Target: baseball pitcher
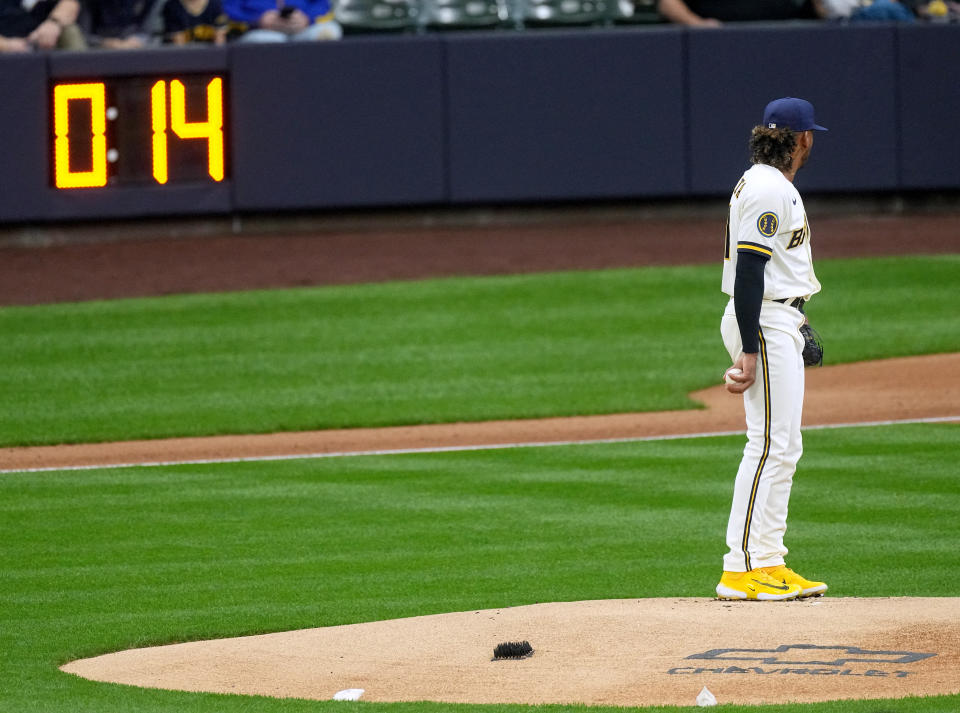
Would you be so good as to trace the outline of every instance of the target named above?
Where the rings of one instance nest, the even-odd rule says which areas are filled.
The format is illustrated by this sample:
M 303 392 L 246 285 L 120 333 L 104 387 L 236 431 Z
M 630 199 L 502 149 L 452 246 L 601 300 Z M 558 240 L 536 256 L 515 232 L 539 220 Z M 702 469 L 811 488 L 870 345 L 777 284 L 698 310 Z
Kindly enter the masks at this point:
M 743 395 L 748 438 L 736 478 L 726 538 L 728 549 L 716 593 L 722 599 L 783 600 L 819 595 L 828 589 L 826 583 L 808 580 L 786 567 L 784 539 L 793 474 L 802 452 L 801 428 L 805 362 L 819 363 L 823 355 L 810 353 L 821 347 L 810 336 L 803 307 L 821 288 L 813 269 L 809 227 L 802 200 L 792 181 L 811 154 L 815 131 L 827 131 L 815 123 L 813 105 L 802 99 L 787 97 L 771 101 L 765 108 L 762 125 L 755 127 L 750 138 L 751 166 L 737 182 L 730 199 L 721 289 L 730 297 L 721 322 L 721 335 L 734 365 L 724 374 L 728 392 Z

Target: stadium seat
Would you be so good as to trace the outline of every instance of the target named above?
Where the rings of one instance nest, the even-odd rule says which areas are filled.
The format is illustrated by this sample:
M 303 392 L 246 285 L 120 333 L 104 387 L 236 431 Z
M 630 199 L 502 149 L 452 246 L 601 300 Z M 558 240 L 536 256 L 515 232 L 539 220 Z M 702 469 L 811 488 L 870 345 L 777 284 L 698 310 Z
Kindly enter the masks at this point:
M 525 26 L 553 26 L 607 24 L 614 20 L 617 0 L 523 0 L 522 7 L 522 20 Z
M 508 24 L 511 19 L 507 0 L 424 0 L 423 20 L 425 25 L 433 29 L 451 29 L 492 28 Z
M 616 4 L 613 21 L 619 24 L 647 24 L 663 22 L 664 18 L 660 14 L 657 8 L 657 0 L 620 0 Z
M 420 20 L 420 0 L 337 0 L 335 4 L 335 17 L 346 33 L 351 33 L 386 31 L 403 31 L 416 29 Z

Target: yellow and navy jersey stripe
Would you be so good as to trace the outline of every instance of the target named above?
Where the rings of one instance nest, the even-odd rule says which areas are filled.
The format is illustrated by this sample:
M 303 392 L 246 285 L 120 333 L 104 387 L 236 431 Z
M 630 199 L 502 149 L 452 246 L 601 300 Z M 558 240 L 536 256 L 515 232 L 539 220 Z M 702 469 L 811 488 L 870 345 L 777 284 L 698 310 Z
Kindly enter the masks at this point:
M 745 241 L 741 241 L 737 243 L 737 253 L 747 253 L 758 254 L 768 259 L 772 257 L 773 251 L 772 247 L 760 243 Z

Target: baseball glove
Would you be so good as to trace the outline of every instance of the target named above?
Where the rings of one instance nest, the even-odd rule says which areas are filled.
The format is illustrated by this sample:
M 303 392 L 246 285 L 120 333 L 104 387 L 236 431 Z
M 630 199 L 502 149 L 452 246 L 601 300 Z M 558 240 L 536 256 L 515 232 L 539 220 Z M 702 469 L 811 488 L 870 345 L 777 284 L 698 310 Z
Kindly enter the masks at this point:
M 802 352 L 803 359 L 806 366 L 818 366 L 822 365 L 823 359 L 823 346 L 819 333 L 806 323 L 799 328 L 800 333 L 804 340 L 804 346 Z

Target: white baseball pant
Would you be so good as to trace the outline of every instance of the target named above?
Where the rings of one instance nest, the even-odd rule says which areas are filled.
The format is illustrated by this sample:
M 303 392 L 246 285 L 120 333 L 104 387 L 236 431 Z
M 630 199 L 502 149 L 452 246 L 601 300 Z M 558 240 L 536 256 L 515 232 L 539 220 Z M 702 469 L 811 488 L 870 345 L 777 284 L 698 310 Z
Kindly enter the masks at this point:
M 724 557 L 724 571 L 742 571 L 783 564 L 787 550 L 783 541 L 787 526 L 788 506 L 794 472 L 802 451 L 801 423 L 804 389 L 803 339 L 798 331 L 804 320 L 803 313 L 787 305 L 765 300 L 762 305 L 760 319 L 760 348 L 757 363 L 756 381 L 743 395 L 748 438 L 736 477 L 726 539 L 729 551 Z M 721 320 L 721 335 L 732 360 L 736 360 L 743 350 L 732 298 Z

